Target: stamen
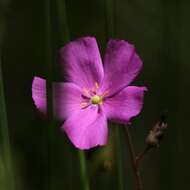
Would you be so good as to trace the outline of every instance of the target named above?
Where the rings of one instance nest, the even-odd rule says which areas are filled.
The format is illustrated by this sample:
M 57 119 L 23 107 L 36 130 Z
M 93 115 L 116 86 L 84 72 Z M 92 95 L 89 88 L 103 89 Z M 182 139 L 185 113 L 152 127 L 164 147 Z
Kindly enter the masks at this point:
M 95 87 L 90 90 L 91 96 L 95 95 L 96 93 L 96 88 Z
M 89 106 L 91 104 L 88 102 L 82 102 L 80 105 L 81 109 L 83 109 Z
M 107 90 L 104 92 L 103 93 L 101 96 L 103 98 L 109 94 L 109 91 Z
M 101 94 L 99 95 L 98 96 L 97 91 L 100 87 L 98 83 L 96 82 L 95 81 L 95 85 L 94 87 L 90 89 L 84 88 L 82 90 L 83 94 L 81 95 L 85 97 L 88 99 L 88 98 L 90 99 L 89 102 L 82 102 L 80 105 L 81 108 L 83 109 L 87 107 L 92 104 L 101 105 L 103 102 L 104 97 L 106 97 L 109 93 L 109 91 L 107 90 Z
M 96 81 L 95 84 L 96 89 L 99 89 L 100 86 Z
M 82 91 L 85 96 L 90 97 L 91 95 L 90 96 L 90 92 L 87 88 L 83 88 Z

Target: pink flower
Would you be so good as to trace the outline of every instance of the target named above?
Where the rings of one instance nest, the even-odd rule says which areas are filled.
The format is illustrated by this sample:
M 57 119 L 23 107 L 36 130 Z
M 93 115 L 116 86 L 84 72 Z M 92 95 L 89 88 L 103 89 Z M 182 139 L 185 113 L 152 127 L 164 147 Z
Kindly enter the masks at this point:
M 138 74 L 142 66 L 142 62 L 138 55 L 136 54 L 134 46 L 123 40 L 109 40 L 103 66 L 102 62 L 97 44 L 96 39 L 92 37 L 85 37 L 69 43 L 61 49 L 61 63 L 64 68 L 63 76 L 66 76 L 67 82 L 53 83 L 53 104 L 55 116 L 65 121 L 62 127 L 73 144 L 80 149 L 88 149 L 100 145 L 105 145 L 107 142 L 108 132 L 107 119 L 121 123 L 130 123 L 131 118 L 139 114 L 143 105 L 144 91 L 146 91 L 146 87 L 128 86 Z M 37 108 L 46 114 L 46 80 L 35 76 L 32 86 L 32 97 Z

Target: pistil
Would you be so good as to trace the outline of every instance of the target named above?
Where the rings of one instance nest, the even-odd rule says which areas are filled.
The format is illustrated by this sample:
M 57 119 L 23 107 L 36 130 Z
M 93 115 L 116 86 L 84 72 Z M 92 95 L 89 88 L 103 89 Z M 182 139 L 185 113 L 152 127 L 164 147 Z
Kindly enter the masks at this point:
M 91 97 L 91 103 L 94 104 L 101 104 L 102 102 L 102 97 L 98 95 L 95 95 Z

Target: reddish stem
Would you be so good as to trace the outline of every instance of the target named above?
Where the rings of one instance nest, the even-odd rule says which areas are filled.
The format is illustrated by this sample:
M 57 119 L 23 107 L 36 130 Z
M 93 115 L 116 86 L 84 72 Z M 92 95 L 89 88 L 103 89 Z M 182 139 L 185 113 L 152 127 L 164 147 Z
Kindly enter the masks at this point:
M 144 150 L 144 151 L 139 154 L 136 158 L 135 161 L 136 167 L 138 167 L 139 169 L 140 162 L 144 157 L 146 153 L 150 150 L 150 146 L 147 146 Z
M 128 129 L 128 127 L 126 127 L 126 131 L 127 141 L 128 145 L 131 158 L 133 169 L 135 177 L 136 186 L 136 190 L 143 190 L 143 187 L 141 178 L 139 169 L 138 165 L 139 161 L 138 163 L 136 159 L 136 155 L 135 153 L 133 144 L 131 138 L 130 133 Z M 139 157 L 143 157 L 144 153 L 142 156 Z

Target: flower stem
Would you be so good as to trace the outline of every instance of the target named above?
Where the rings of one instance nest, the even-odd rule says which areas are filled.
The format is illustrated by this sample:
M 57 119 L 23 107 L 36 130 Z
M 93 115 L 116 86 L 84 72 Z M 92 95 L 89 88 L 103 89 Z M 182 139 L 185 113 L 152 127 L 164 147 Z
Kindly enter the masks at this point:
M 3 156 L 4 165 L 6 170 L 6 186 L 8 186 L 8 188 L 6 189 L 13 190 L 15 189 L 15 187 L 14 172 L 12 160 L 11 155 L 11 149 L 9 137 L 8 123 L 6 109 L 5 96 L 4 92 L 3 77 L 2 69 L 1 56 L 0 59 L 0 120 L 1 146 L 2 151 L 1 153 Z
M 134 148 L 131 137 L 131 136 L 127 125 L 125 128 L 126 129 L 127 143 L 128 145 L 131 158 L 133 169 L 135 177 L 136 186 L 136 190 L 142 190 L 143 188 L 142 182 L 140 174 L 139 168 L 136 161 L 136 156 Z
M 78 150 L 79 159 L 80 163 L 80 172 L 81 178 L 83 189 L 84 190 L 90 190 L 90 188 L 88 178 L 87 170 L 86 165 L 85 152 L 81 150 Z
M 124 190 L 124 184 L 123 175 L 123 171 L 124 165 L 123 167 L 122 151 L 121 133 L 121 131 L 119 130 L 121 130 L 120 126 L 116 126 L 115 128 L 116 140 L 116 154 L 117 168 L 118 178 L 119 186 L 119 190 Z
M 66 43 L 70 40 L 70 36 L 68 24 L 67 17 L 66 7 L 65 0 L 56 0 L 57 19 L 58 22 L 59 34 L 59 40 L 61 45 L 62 45 Z M 85 152 L 81 150 L 78 150 L 78 154 L 80 169 L 80 173 L 82 185 L 82 188 L 85 190 L 90 190 L 90 188 L 87 171 L 86 163 Z

